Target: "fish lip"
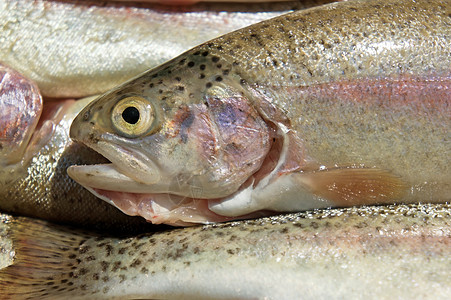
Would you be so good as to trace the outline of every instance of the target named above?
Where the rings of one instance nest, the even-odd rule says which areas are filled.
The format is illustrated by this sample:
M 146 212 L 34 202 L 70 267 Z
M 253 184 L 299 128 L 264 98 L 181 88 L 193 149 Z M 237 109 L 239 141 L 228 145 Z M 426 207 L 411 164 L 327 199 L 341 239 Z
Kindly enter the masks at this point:
M 108 164 L 80 165 L 72 165 L 67 170 L 68 175 L 75 181 L 89 190 L 92 189 L 100 189 L 112 191 L 134 193 L 147 192 L 148 185 L 140 183 L 118 171 L 112 163 Z
M 91 187 L 92 183 L 96 186 L 106 186 L 107 181 L 110 180 L 118 184 L 114 186 L 110 185 L 109 189 L 117 190 L 121 191 L 125 190 L 130 191 L 129 187 L 139 187 L 147 185 L 151 185 L 160 181 L 161 177 L 160 169 L 156 163 L 144 155 L 129 147 L 120 146 L 107 134 L 103 134 L 96 138 L 82 139 L 71 136 L 74 141 L 79 142 L 90 148 L 105 157 L 112 164 L 75 165 L 68 168 L 68 174 L 77 182 L 86 187 Z

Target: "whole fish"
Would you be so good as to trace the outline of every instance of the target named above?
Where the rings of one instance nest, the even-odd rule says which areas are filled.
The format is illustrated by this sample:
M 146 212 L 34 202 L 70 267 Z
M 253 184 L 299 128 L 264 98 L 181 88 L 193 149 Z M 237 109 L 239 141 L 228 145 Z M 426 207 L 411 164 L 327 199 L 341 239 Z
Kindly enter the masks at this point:
M 233 4 L 202 4 L 186 7 L 165 6 L 153 4 L 123 3 L 102 3 L 98 1 L 57 1 L 35 0 L 0 0 L 0 60 L 35 82 L 45 97 L 81 97 L 103 93 L 109 89 L 152 67 L 156 66 L 207 40 L 260 21 L 294 10 L 330 2 L 334 0 L 294 1 L 281 3 Z
M 448 299 L 451 291 L 451 205 L 425 204 L 323 210 L 245 221 L 180 229 L 125 238 L 112 238 L 69 229 L 44 222 L 25 218 L 1 215 L 0 231 L 5 267 L 0 270 L 0 298 L 5 299 L 245 299 Z
M 71 100 L 43 103 L 36 85 L 9 67 L 0 64 L 0 211 L 40 218 L 97 230 L 110 230 L 114 232 L 134 232 L 145 230 L 153 230 L 142 220 L 126 216 L 87 191 L 68 177 L 66 170 L 69 165 L 85 162 L 96 163 L 105 161 L 100 155 L 84 146 L 72 142 L 69 137 L 69 128 L 72 121 L 82 108 L 94 98 L 90 98 L 77 101 Z
M 205 43 L 164 64 L 141 75 L 103 95 L 86 107 L 72 123 L 70 136 L 106 157 L 112 163 L 69 167 L 69 175 L 96 195 L 130 215 L 140 215 L 152 222 L 185 225 L 259 216 L 278 212 L 299 211 L 317 208 L 390 203 L 445 202 L 451 199 L 450 145 L 451 111 L 451 46 L 450 1 L 357 1 L 331 4 L 289 14 L 256 24 Z

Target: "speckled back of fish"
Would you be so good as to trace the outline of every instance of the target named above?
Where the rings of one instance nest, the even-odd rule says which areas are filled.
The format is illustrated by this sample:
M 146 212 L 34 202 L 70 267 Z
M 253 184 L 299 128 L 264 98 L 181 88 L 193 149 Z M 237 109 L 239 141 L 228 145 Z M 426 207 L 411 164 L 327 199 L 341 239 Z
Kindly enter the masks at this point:
M 179 57 L 128 82 L 97 99 L 76 118 L 71 129 L 71 137 L 98 151 L 113 163 L 108 166 L 74 167 L 68 169 L 72 177 L 101 197 L 129 214 L 138 214 L 153 222 L 180 224 L 224 220 L 228 218 L 247 217 L 257 211 L 294 211 L 320 207 L 401 202 L 442 202 L 450 200 L 451 107 L 451 33 L 449 1 L 381 1 L 373 0 L 336 3 L 289 14 L 239 30 L 194 48 Z M 188 209 L 178 213 L 180 205 Z M 202 199 L 208 199 L 208 207 Z
M 10 266 L 0 270 L 0 296 L 4 299 L 55 299 L 69 297 L 73 299 L 312 299 L 372 298 L 383 299 L 401 298 L 448 299 L 451 291 L 450 277 L 451 249 L 450 205 L 445 205 L 392 206 L 326 210 L 223 224 L 173 230 L 161 233 L 142 235 L 123 239 L 111 238 L 73 230 L 40 221 L 0 215 L 0 235 L 5 245 L 2 252 L 11 255 L 14 259 Z

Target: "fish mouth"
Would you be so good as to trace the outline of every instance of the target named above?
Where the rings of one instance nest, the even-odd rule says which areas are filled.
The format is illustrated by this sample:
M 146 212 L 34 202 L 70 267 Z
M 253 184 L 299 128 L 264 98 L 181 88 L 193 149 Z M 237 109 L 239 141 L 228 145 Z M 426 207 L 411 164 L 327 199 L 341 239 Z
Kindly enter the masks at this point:
M 162 179 L 157 167 L 152 163 L 148 168 L 152 167 L 153 175 L 145 180 L 138 175 L 131 176 L 123 173 L 118 164 L 114 162 L 89 165 L 71 165 L 67 170 L 68 175 L 74 180 L 100 199 L 117 208 L 124 213 L 131 216 L 139 216 L 154 224 L 166 224 L 174 226 L 188 226 L 259 217 L 270 215 L 268 211 L 261 211 L 237 217 L 224 216 L 216 213 L 209 208 L 209 200 L 215 200 L 220 201 L 220 199 L 204 199 L 197 195 L 195 189 L 188 197 L 171 188 L 171 183 Z M 103 147 L 103 142 L 98 141 L 92 148 L 109 160 L 116 159 L 125 154 L 130 155 L 130 150 L 114 146 Z
M 145 185 L 136 181 L 116 170 L 114 164 L 108 164 L 84 165 L 78 165 L 70 166 L 67 171 L 70 177 L 100 199 L 117 208 L 124 213 L 131 216 L 139 216 L 154 224 L 166 224 L 174 226 L 191 226 L 199 224 L 204 224 L 228 221 L 235 219 L 230 217 L 220 215 L 213 212 L 209 208 L 208 200 L 192 197 L 186 197 L 168 192 L 168 183 L 162 184 Z M 148 192 L 149 186 L 153 190 L 152 194 Z M 258 216 L 263 215 L 259 212 Z
M 124 192 L 139 191 L 144 191 L 144 187 L 150 185 L 157 183 L 161 180 L 161 174 L 158 165 L 148 158 L 137 151 L 114 144 L 106 140 L 98 140 L 94 142 L 88 142 L 82 141 L 82 143 L 100 154 L 110 161 L 110 164 L 78 165 L 70 166 L 67 171 L 70 177 L 85 187 L 105 189 Z
M 111 162 L 91 165 L 72 165 L 66 170 L 69 176 L 97 197 L 112 205 L 128 215 L 144 217 L 148 221 L 154 224 L 167 224 L 175 226 L 192 226 L 200 223 L 205 224 L 213 222 L 221 222 L 231 220 L 232 218 L 221 216 L 209 210 L 207 200 L 194 197 L 186 197 L 178 194 L 178 192 L 170 188 L 171 184 L 162 178 L 159 168 L 154 162 L 135 151 L 103 141 L 98 141 L 94 143 L 84 142 L 82 143 L 99 153 Z

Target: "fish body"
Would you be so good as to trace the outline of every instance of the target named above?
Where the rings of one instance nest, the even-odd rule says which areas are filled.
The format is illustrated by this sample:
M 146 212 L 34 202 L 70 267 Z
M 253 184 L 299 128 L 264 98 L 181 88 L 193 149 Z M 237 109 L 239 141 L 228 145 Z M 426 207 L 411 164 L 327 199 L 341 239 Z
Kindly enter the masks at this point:
M 320 4 L 332 1 L 294 1 L 285 3 L 263 4 L 202 4 L 186 7 L 163 6 L 154 4 L 122 3 L 101 3 L 94 1 L 46 1 L 0 0 L 0 61 L 7 64 L 36 83 L 44 96 L 56 98 L 78 98 L 102 93 L 127 80 L 180 54 L 190 48 L 215 37 L 246 26 L 293 10 Z
M 279 211 L 297 211 L 322 207 L 403 202 L 445 202 L 451 199 L 450 161 L 451 29 L 448 13 L 451 9 L 449 1 L 407 1 L 351 1 L 331 4 L 285 15 L 242 29 L 205 43 L 101 96 L 82 111 L 72 124 L 70 136 L 104 155 L 112 164 L 70 167 L 68 171 L 71 177 L 105 200 L 131 215 L 140 215 L 153 222 L 183 225 L 258 216 Z
M 53 225 L 47 222 L 3 215 L 0 222 L 1 241 L 8 244 L 2 252 L 13 259 L 9 266 L 0 270 L 0 296 L 4 299 L 57 299 L 69 297 L 75 299 L 291 299 L 345 298 L 362 299 L 368 298 L 387 299 L 448 299 L 451 292 L 450 278 L 451 274 L 451 206 L 424 204 L 323 210 L 252 220 L 187 228 L 123 238 L 112 238 Z

